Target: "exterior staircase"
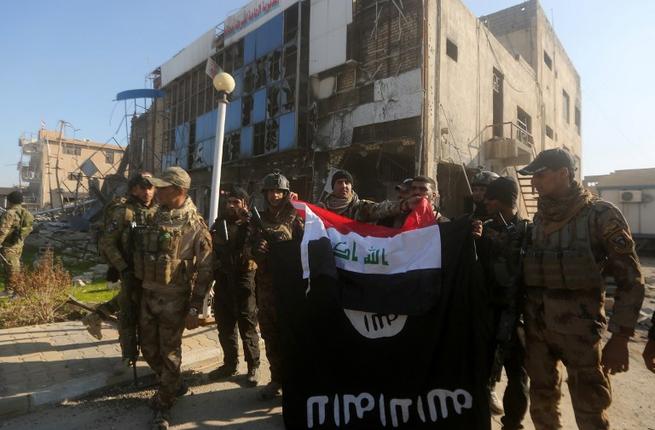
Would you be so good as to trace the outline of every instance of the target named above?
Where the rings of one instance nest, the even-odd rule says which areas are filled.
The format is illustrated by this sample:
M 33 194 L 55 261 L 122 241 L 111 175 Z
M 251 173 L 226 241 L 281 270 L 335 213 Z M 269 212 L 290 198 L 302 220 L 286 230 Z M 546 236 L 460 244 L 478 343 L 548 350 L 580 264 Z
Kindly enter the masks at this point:
M 532 220 L 537 210 L 537 202 L 538 196 L 531 183 L 531 176 L 523 176 L 519 174 L 516 167 L 512 167 L 513 175 L 517 180 L 519 187 L 520 200 L 519 205 L 519 211 L 523 217 Z
M 519 213 L 523 218 L 532 219 L 537 210 L 537 200 L 538 196 L 531 183 L 531 177 L 519 175 L 518 170 L 529 163 L 536 157 L 536 152 L 533 138 L 526 130 L 524 126 L 510 122 L 494 125 L 489 125 L 482 130 L 481 135 L 491 132 L 491 136 L 486 139 L 483 144 L 486 159 L 493 160 L 499 171 L 505 170 L 507 175 L 515 178 L 519 185 Z M 502 126 L 502 137 L 494 135 Z

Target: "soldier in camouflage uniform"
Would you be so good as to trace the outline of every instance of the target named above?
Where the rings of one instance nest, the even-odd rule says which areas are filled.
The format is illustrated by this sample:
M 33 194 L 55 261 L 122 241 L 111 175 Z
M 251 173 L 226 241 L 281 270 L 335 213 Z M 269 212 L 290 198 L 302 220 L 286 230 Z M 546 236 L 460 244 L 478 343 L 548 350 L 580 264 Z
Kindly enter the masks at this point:
M 5 275 L 5 289 L 1 296 L 10 296 L 15 294 L 13 286 L 15 276 L 20 270 L 21 265 L 20 262 L 25 238 L 32 232 L 33 215 L 22 206 L 23 196 L 20 191 L 13 191 L 7 197 L 8 204 L 6 210 L 0 217 L 0 260 L 3 266 Z
M 529 222 L 521 219 L 517 212 L 518 183 L 510 177 L 500 177 L 485 185 L 485 214 L 491 217 L 485 225 L 478 249 L 490 293 L 496 338 L 495 373 L 490 382 L 490 407 L 500 409 L 499 414 L 505 413 L 501 420 L 504 430 L 523 429 L 522 421 L 527 411 L 528 403 L 528 379 L 524 364 L 525 350 L 519 339 L 518 331 L 521 319 L 522 289 L 522 274 L 520 269 L 521 249 L 526 244 Z M 502 405 L 496 398 L 494 386 L 504 366 L 507 377 L 507 386 L 503 396 Z M 494 401 L 500 404 L 495 406 Z
M 380 203 L 376 203 L 368 200 L 359 199 L 357 193 L 352 189 L 353 179 L 351 174 L 347 171 L 343 170 L 339 170 L 333 174 L 331 181 L 333 191 L 321 202 L 317 204 L 320 207 L 325 208 L 335 213 L 354 220 L 362 222 L 375 222 L 390 217 L 395 217 L 402 214 L 401 208 L 402 201 L 384 201 Z M 405 211 L 409 213 L 409 208 L 405 206 Z
M 561 429 L 559 405 L 561 394 L 561 362 L 566 366 L 570 393 L 577 424 L 580 429 L 609 429 L 607 410 L 612 399 L 608 374 L 626 371 L 628 367 L 628 340 L 632 336 L 644 295 L 644 283 L 639 262 L 629 228 L 622 214 L 614 205 L 594 197 L 574 180 L 575 163 L 569 152 L 559 148 L 541 152 L 534 161 L 519 173 L 532 176 L 532 183 L 539 195 L 538 208 L 529 246 L 524 259 L 524 279 L 526 291 L 524 314 L 526 330 L 526 366 L 530 379 L 530 412 L 536 429 Z M 609 322 L 610 339 L 601 350 L 601 336 L 607 325 L 604 309 L 605 289 L 603 272 L 613 275 L 617 285 L 612 317 Z
M 269 248 L 269 243 L 296 239 L 300 240 L 304 230 L 303 220 L 297 214 L 289 198 L 290 192 L 288 179 L 276 171 L 263 178 L 261 190 L 264 195 L 265 209 L 262 213 L 262 225 L 253 238 L 253 249 L 257 264 L 256 280 L 258 317 L 261 333 L 265 341 L 266 353 L 270 365 L 271 377 L 271 382 L 259 391 L 259 396 L 262 400 L 273 398 L 279 394 L 283 380 L 277 311 L 275 304 L 276 300 L 273 289 L 273 275 L 268 256 Z
M 177 165 L 165 170 L 160 178 L 150 178 L 151 183 L 157 188 L 156 197 L 160 205 L 151 224 L 145 228 L 139 229 L 135 238 L 134 267 L 135 276 L 143 280 L 141 304 L 139 319 L 141 352 L 159 379 L 159 389 L 151 401 L 151 406 L 155 411 L 153 429 L 168 428 L 171 408 L 177 396 L 184 394 L 186 389 L 181 380 L 181 345 L 184 328 L 191 329 L 198 327 L 198 311 L 201 307 L 206 293 L 212 282 L 213 273 L 211 236 L 206 224 L 187 194 L 191 184 L 191 179 L 186 171 Z
M 243 189 L 236 187 L 225 195 L 225 203 L 221 217 L 217 219 L 211 231 L 213 242 L 216 265 L 215 277 L 214 314 L 216 319 L 220 343 L 224 353 L 224 364 L 210 373 L 211 379 L 220 379 L 236 375 L 238 364 L 238 333 L 240 333 L 243 344 L 245 359 L 248 365 L 247 383 L 257 385 L 259 374 L 258 370 L 260 362 L 259 337 L 257 330 L 257 310 L 255 292 L 255 274 L 257 266 L 253 258 L 250 240 L 252 232 L 248 209 L 248 195 Z
M 120 274 L 121 288 L 119 294 L 111 300 L 98 306 L 97 311 L 86 316 L 83 321 L 90 333 L 98 339 L 102 338 L 100 327 L 101 314 L 119 313 L 119 320 L 118 329 L 123 361 L 131 363 L 138 359 L 138 311 L 140 307 L 141 285 L 141 280 L 135 277 L 133 264 L 134 232 L 151 222 L 157 207 L 153 200 L 154 196 L 154 188 L 150 181 L 152 175 L 148 172 L 142 172 L 133 176 L 128 183 L 128 197 L 113 208 L 109 214 L 104 227 L 104 231 L 99 241 L 99 251 L 111 267 Z

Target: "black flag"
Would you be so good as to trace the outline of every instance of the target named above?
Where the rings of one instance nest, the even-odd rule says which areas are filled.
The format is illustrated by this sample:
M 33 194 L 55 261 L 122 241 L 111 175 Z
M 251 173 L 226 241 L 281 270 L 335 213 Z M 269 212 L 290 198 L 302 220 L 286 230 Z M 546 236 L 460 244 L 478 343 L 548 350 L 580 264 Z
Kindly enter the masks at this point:
M 358 257 L 348 242 L 348 234 L 363 233 L 351 225 L 345 230 L 332 219 L 325 223 L 327 235 L 322 238 L 305 237 L 303 241 L 309 265 L 300 263 L 303 246 L 297 242 L 279 243 L 272 248 L 283 354 L 283 412 L 286 429 L 490 429 L 490 421 L 486 386 L 489 374 L 489 329 L 486 296 L 473 249 L 470 222 L 466 220 L 433 226 L 439 255 L 437 267 L 417 267 L 411 263 L 413 257 L 398 260 L 410 266 L 409 270 L 379 268 L 389 273 L 362 273 L 340 263 L 346 249 L 352 250 L 347 263 L 365 258 L 372 264 L 374 254 L 384 248 L 387 239 L 382 238 L 370 246 L 364 245 L 368 237 L 356 236 L 360 249 L 365 248 Z M 383 260 L 392 268 L 395 259 L 391 244 Z M 412 244 L 403 238 L 403 252 L 411 252 Z M 429 236 L 429 229 L 421 229 L 422 236 Z M 310 279 L 302 279 L 309 266 Z M 330 234 L 330 228 L 340 230 L 335 236 Z

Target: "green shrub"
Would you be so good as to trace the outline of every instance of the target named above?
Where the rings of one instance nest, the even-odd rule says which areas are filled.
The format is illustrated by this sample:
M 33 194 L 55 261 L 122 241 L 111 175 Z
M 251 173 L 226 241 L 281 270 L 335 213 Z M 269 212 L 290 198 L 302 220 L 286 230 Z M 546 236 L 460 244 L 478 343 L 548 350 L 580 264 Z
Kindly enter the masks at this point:
M 60 260 L 55 258 L 52 250 L 47 250 L 31 268 L 24 268 L 16 276 L 15 286 L 16 298 L 0 302 L 0 328 L 4 328 L 46 323 L 62 319 L 66 315 L 62 307 L 66 302 L 72 287 L 72 281 L 70 273 L 64 268 Z

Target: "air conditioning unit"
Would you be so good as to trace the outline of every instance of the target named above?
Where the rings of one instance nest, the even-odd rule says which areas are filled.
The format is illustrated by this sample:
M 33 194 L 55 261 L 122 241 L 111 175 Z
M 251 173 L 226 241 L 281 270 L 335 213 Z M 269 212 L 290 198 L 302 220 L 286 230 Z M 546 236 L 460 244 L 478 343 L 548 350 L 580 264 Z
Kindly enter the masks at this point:
M 642 190 L 622 190 L 619 194 L 619 201 L 622 203 L 638 203 L 642 202 Z

